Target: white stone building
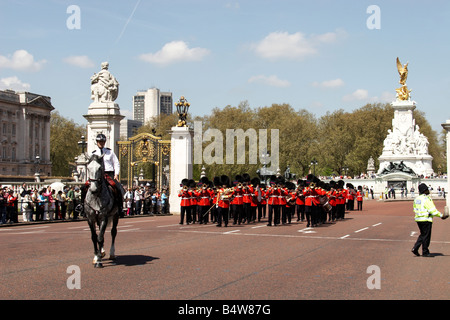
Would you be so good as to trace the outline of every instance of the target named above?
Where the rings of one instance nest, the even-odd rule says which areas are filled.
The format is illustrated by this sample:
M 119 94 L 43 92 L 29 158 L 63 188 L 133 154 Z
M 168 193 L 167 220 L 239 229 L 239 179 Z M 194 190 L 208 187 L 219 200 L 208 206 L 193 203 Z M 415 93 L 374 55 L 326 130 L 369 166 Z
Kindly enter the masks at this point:
M 12 90 L 0 90 L 0 128 L 1 132 L 0 161 L 0 176 L 33 176 L 38 170 L 43 176 L 51 174 L 50 147 L 50 112 L 55 109 L 51 103 L 51 98 L 49 97 L 27 92 L 16 92 Z

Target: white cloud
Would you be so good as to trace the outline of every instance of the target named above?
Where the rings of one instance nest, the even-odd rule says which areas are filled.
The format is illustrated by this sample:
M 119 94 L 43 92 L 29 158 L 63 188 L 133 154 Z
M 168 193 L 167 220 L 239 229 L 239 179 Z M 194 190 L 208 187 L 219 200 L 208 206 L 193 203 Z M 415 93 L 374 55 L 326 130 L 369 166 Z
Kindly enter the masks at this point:
M 320 82 L 314 82 L 311 84 L 315 87 L 326 88 L 335 88 L 344 86 L 345 82 L 341 79 L 339 78 L 337 79 L 324 81 L 319 83 Z
M 139 56 L 140 59 L 147 62 L 159 65 L 164 66 L 174 63 L 186 61 L 199 61 L 203 59 L 203 58 L 211 52 L 207 49 L 201 48 L 189 48 L 187 44 L 183 41 L 173 41 L 164 45 L 162 49 L 154 53 L 143 54 Z
M 368 91 L 369 90 L 361 89 L 357 89 L 356 91 L 351 94 L 347 95 L 343 97 L 343 101 L 350 101 L 361 100 L 365 100 L 369 98 Z
M 82 68 L 90 68 L 94 67 L 94 63 L 88 56 L 84 55 L 80 56 L 70 56 L 63 59 L 63 61 L 71 65 L 76 66 Z
M 225 8 L 230 9 L 236 9 L 236 10 L 240 9 L 240 5 L 239 2 L 229 2 L 225 4 Z
M 31 88 L 30 84 L 22 82 L 17 76 L 12 76 L 14 77 L 1 78 L 0 81 L 0 89 L 4 90 L 5 89 L 10 89 L 16 91 L 27 91 Z
M 289 81 L 280 79 L 275 75 L 268 76 L 260 75 L 256 75 L 258 76 L 253 76 L 247 81 L 250 83 L 259 83 L 264 84 L 269 86 L 280 87 L 287 87 L 291 85 Z
M 16 50 L 13 54 L 8 56 L 4 56 L 0 55 L 0 68 L 7 68 L 22 71 L 39 71 L 46 62 L 46 60 L 42 60 L 37 62 L 31 54 L 25 50 Z
M 394 93 L 386 91 L 384 92 L 379 96 L 369 96 L 368 90 L 363 89 L 359 89 L 357 90 L 351 94 L 347 95 L 342 98 L 342 100 L 347 102 L 354 101 L 361 101 L 363 100 L 369 103 L 379 103 L 377 102 L 384 103 L 391 102 L 395 100 L 396 96 Z
M 318 47 L 322 44 L 327 44 L 335 42 L 344 36 L 345 32 L 341 30 L 337 30 L 336 32 L 331 32 L 320 35 L 312 35 L 308 37 L 303 33 L 299 32 L 291 34 L 287 32 L 272 32 L 259 42 L 251 45 L 251 49 L 256 52 L 256 54 L 263 58 L 270 59 L 283 59 L 285 58 L 295 60 L 301 60 L 318 52 Z

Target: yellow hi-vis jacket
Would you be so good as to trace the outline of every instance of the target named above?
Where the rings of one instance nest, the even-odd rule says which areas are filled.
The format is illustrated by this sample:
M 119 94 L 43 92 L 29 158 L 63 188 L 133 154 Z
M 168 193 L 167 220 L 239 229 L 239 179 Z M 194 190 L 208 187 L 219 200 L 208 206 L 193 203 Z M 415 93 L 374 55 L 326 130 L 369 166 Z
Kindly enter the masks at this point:
M 432 222 L 434 216 L 441 217 L 443 216 L 436 208 L 430 196 L 423 194 L 415 198 L 414 201 L 413 207 L 415 215 L 415 222 Z

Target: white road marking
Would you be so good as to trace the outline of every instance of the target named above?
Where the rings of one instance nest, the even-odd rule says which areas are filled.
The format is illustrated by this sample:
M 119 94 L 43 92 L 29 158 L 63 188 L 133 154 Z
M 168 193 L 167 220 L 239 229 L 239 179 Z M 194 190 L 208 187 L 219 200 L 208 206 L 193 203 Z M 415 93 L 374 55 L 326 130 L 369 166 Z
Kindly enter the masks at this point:
M 231 231 L 225 232 L 222 234 L 228 234 L 233 233 L 240 232 L 240 230 L 233 230 Z
M 136 219 L 133 219 L 133 221 L 127 221 L 123 222 L 126 224 L 133 223 L 140 223 L 153 222 L 157 220 L 146 220 L 136 221 Z
M 347 235 L 346 235 L 342 237 L 340 237 L 340 239 L 344 239 L 350 236 L 348 233 Z
M 383 224 L 381 222 L 373 225 L 371 226 L 373 227 Z
M 172 225 L 167 225 L 157 226 L 158 228 L 169 227 L 176 226 L 180 226 L 180 224 L 170 224 Z
M 365 230 L 369 229 L 369 227 L 365 227 L 365 228 L 360 229 L 354 232 L 357 233 L 358 233 Z
M 0 231 L 11 231 L 26 230 L 40 229 L 49 228 L 49 226 L 39 226 L 35 227 L 22 227 L 24 228 L 18 227 L 4 228 L 0 228 Z

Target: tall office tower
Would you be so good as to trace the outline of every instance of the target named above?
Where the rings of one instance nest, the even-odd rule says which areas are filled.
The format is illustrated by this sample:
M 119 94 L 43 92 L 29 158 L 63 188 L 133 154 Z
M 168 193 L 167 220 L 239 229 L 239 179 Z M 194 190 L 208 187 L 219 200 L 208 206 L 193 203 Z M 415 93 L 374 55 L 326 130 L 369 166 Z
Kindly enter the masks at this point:
M 139 91 L 133 98 L 133 120 L 141 121 L 144 124 L 150 120 L 150 118 L 164 114 L 172 114 L 173 99 L 171 92 L 162 92 L 157 88 L 152 88 L 145 91 Z

